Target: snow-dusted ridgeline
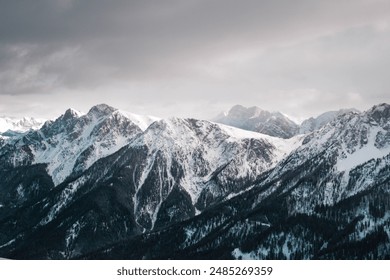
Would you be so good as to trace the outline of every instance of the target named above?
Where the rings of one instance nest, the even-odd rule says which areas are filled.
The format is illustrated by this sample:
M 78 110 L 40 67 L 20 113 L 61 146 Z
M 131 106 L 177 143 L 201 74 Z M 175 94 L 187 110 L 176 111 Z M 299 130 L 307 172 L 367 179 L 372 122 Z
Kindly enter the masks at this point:
M 7 180 L 12 180 L 19 170 L 30 177 L 35 168 L 41 173 L 42 167 L 33 163 L 44 162 L 50 172 L 51 159 L 77 157 L 69 176 L 43 198 L 32 196 L 33 205 L 21 214 L 17 208 L 8 210 L 24 218 L 16 224 L 6 219 L 0 226 L 0 231 L 12 233 L 0 236 L 0 253 L 4 256 L 49 256 L 53 258 L 70 258 L 93 252 L 89 257 L 112 258 L 183 258 L 187 256 L 218 258 L 332 258 L 357 256 L 361 258 L 385 258 L 390 247 L 387 239 L 390 233 L 388 184 L 390 160 L 390 105 L 380 104 L 363 113 L 349 112 L 342 114 L 315 131 L 288 139 L 277 138 L 207 121 L 175 118 L 145 121 L 144 117 L 135 118 L 129 123 L 129 115 L 107 106 L 96 106 L 83 116 L 70 110 L 55 121 L 48 123 L 38 131 L 28 133 L 11 145 L 5 145 L 0 151 L 16 168 L 10 170 Z M 20 199 L 19 204 L 2 195 L 0 203 L 4 207 L 24 205 L 31 194 L 22 183 L 15 183 L 15 197 Z M 41 176 L 30 186 L 35 190 L 43 189 Z M 80 153 L 65 143 L 81 144 L 84 150 Z M 124 132 L 134 131 L 131 138 L 123 138 Z M 120 240 L 120 246 L 106 247 Z M 18 246 L 24 246 L 23 252 L 17 250 Z M 35 243 L 47 245 L 37 248 Z M 64 154 L 60 147 L 71 154 Z M 95 251 L 103 246 L 104 251 Z

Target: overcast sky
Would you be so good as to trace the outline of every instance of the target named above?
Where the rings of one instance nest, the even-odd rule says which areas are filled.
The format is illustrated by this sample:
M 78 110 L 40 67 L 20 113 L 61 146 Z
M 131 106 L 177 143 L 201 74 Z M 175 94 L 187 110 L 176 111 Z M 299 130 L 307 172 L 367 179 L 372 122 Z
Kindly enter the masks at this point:
M 384 102 L 390 103 L 390 0 L 384 0 L 266 0 L 96 0 L 0 0 L 0 115 L 54 118 L 70 107 L 83 111 L 100 102 L 136 113 L 163 117 L 176 116 L 209 119 L 237 104 L 256 106 L 271 111 L 281 111 L 297 119 L 317 115 L 325 111 L 343 108 L 367 109 L 372 105 Z

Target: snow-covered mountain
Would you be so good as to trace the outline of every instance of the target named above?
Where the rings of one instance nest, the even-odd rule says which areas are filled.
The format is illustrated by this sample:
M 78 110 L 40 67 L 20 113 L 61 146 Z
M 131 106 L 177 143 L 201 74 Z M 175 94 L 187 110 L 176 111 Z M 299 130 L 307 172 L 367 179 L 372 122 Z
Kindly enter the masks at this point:
M 292 188 L 296 198 L 290 204 L 290 211 L 311 212 L 317 204 L 328 205 L 333 205 L 368 188 L 373 184 L 377 184 L 379 180 L 378 176 L 385 170 L 389 168 L 388 159 L 390 152 L 390 106 L 386 104 L 380 104 L 361 114 L 352 112 L 327 124 L 319 130 L 307 135 L 302 144 L 294 153 L 280 162 L 263 183 L 282 179 L 285 172 L 294 172 L 297 176 L 286 185 L 284 192 Z M 313 178 L 311 188 L 299 181 L 301 177 L 297 174 L 302 171 L 302 176 L 317 174 L 317 178 Z M 304 204 L 299 202 L 302 197 L 306 198 Z M 308 164 L 307 168 L 301 167 Z M 297 186 L 297 182 L 301 183 Z
M 154 228 L 156 224 L 160 223 L 159 218 L 169 222 L 182 219 L 183 211 L 177 211 L 181 208 L 174 204 L 168 207 L 164 204 L 169 197 L 176 192 L 180 192 L 189 198 L 186 208 L 191 209 L 188 217 L 229 196 L 242 191 L 242 185 L 253 180 L 259 175 L 272 167 L 282 158 L 290 153 L 302 141 L 300 137 L 288 140 L 279 139 L 260 134 L 199 120 L 173 118 L 153 123 L 142 135 L 134 140 L 128 147 L 127 153 L 131 155 L 142 151 L 143 157 L 138 157 L 136 163 L 132 160 L 125 164 L 133 175 L 133 181 L 136 192 L 135 197 L 137 202 L 135 209 L 137 222 L 144 228 Z M 177 218 L 175 212 L 179 212 L 180 214 Z
M 351 112 L 331 122 L 321 129 L 307 136 L 302 145 L 280 161 L 273 169 L 260 175 L 254 184 L 246 186 L 240 194 L 205 211 L 200 215 L 181 224 L 175 224 L 163 230 L 118 244 L 88 254 L 84 258 L 138 258 L 145 257 L 161 259 L 181 258 L 218 259 L 318 259 L 388 259 L 390 255 L 390 129 L 390 105 L 380 104 L 361 114 Z
M 313 132 L 284 139 L 201 120 L 175 118 L 159 120 L 138 117 L 138 126 L 134 117 L 106 105 L 95 106 L 85 116 L 70 110 L 53 122 L 48 122 L 39 130 L 31 132 L 0 149 L 0 255 L 10 258 L 109 258 L 152 259 L 193 258 L 311 259 L 315 258 L 334 259 L 387 259 L 390 255 L 390 104 L 380 104 L 363 113 L 346 112 Z
M 267 190 L 259 192 L 254 199 L 257 205 L 263 204 L 271 196 L 277 197 L 278 202 L 284 205 L 287 226 L 270 230 L 259 243 L 233 251 L 233 256 L 248 258 L 366 258 L 390 258 L 390 194 L 390 105 L 380 104 L 361 114 L 351 112 L 331 122 L 318 131 L 307 136 L 302 145 L 288 157 L 280 162 L 258 187 Z M 284 246 L 272 249 L 270 245 L 277 240 Z
M 355 109 L 340 109 L 342 110 L 334 111 L 329 111 L 322 114 L 317 117 L 314 118 L 312 117 L 308 119 L 304 120 L 300 126 L 299 131 L 300 134 L 304 134 L 312 132 L 317 130 L 329 123 L 338 117 L 344 114 L 352 112 L 358 113 L 359 111 Z
M 15 132 L 25 132 L 31 129 L 33 130 L 37 130 L 38 129 L 43 125 L 46 120 L 42 119 L 38 119 L 30 117 L 25 117 L 21 119 L 12 118 L 6 117 L 0 117 L 0 134 L 8 131 L 9 130 Z
M 76 175 L 90 167 L 94 162 L 100 158 L 110 155 L 124 146 L 133 138 L 144 130 L 154 121 L 159 119 L 153 117 L 141 116 L 124 112 L 103 104 L 96 106 L 92 107 L 88 113 L 84 115 L 72 109 L 67 110 L 65 113 L 55 120 L 46 122 L 41 129 L 33 131 L 25 135 L 21 138 L 16 139 L 8 145 L 3 153 L 6 152 L 9 163 L 16 167 L 31 164 L 47 164 L 48 173 L 52 178 L 56 186 L 64 181 L 69 175 Z
M 230 109 L 227 113 L 223 113 L 213 119 L 213 121 L 231 126 L 237 127 L 243 129 L 257 132 L 281 138 L 289 138 L 297 134 L 299 128 L 297 124 L 279 112 L 269 112 L 256 107 L 252 107 L 248 108 L 240 105 L 236 105 Z
M 31 164 L 48 163 L 47 172 L 58 186 L 54 189 L 49 185 L 39 189 L 50 189 L 31 209 L 41 220 L 33 219 L 34 229 L 39 230 L 56 224 L 56 235 L 63 236 L 67 240 L 74 239 L 73 243 L 66 246 L 61 250 L 72 255 L 77 255 L 75 248 L 85 253 L 91 244 L 81 236 L 106 235 L 107 231 L 119 238 L 151 230 L 188 219 L 217 203 L 239 194 L 246 184 L 250 184 L 261 174 L 274 166 L 300 144 L 302 137 L 282 139 L 200 120 L 173 118 L 154 122 L 143 132 L 116 110 L 110 107 L 101 105 L 93 108 L 86 116 L 78 116 L 76 112 L 69 110 L 62 116 L 52 123 L 48 123 L 40 130 L 29 135 L 16 144 L 17 149 L 8 154 L 9 162 L 18 167 L 25 166 L 27 174 Z M 106 145 L 118 139 L 123 139 L 124 135 L 131 137 L 118 143 L 126 143 L 121 150 L 111 151 L 111 156 L 105 157 L 98 153 L 91 153 L 102 158 L 81 157 L 93 142 L 93 149 L 107 151 Z M 17 197 L 26 197 L 30 195 L 22 183 L 13 192 L 12 199 L 3 198 L 1 202 L 4 206 L 14 205 Z M 21 236 L 28 235 L 32 220 L 28 219 L 24 223 L 23 231 L 15 229 L 13 238 L 2 240 L 3 244 Z M 82 227 L 77 234 L 73 231 L 75 226 Z M 93 203 L 85 203 L 86 196 L 92 199 Z M 102 225 L 96 226 L 97 221 L 105 221 Z M 70 223 L 64 222 L 64 218 L 73 221 Z M 100 245 L 105 242 L 97 238 Z M 15 152 L 18 159 L 15 165 Z M 64 171 L 72 170 L 68 175 Z M 106 129 L 106 122 L 111 129 Z M 95 227 L 94 234 L 90 229 Z
M 8 143 L 12 142 L 13 139 L 20 137 L 25 133 L 29 131 L 39 129 L 43 125 L 46 120 L 44 119 L 40 119 L 29 117 L 25 117 L 21 119 L 6 117 L 0 117 L 0 148 Z
M 316 117 L 311 117 L 303 121 L 301 125 L 298 125 L 280 112 L 269 112 L 254 106 L 254 107 L 247 108 L 240 105 L 233 106 L 228 112 L 221 113 L 212 121 L 247 130 L 258 132 L 272 136 L 283 138 L 289 138 L 295 135 L 302 134 L 306 134 L 318 130 L 338 117 L 344 114 L 352 112 L 358 113 L 359 111 L 355 109 L 343 109 L 336 111 L 328 111 Z

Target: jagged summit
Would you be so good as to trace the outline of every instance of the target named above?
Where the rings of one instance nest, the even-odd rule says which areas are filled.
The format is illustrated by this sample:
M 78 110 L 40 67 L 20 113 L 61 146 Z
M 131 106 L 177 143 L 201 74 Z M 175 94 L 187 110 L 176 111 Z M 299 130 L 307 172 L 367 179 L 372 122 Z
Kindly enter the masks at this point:
M 65 120 L 67 120 L 80 117 L 81 115 L 82 117 L 82 113 L 72 108 L 70 108 L 65 111 L 66 112 L 62 115 L 62 119 Z
M 7 132 L 5 131 L 21 132 L 25 132 L 31 129 L 34 130 L 38 129 L 43 125 L 46 120 L 44 119 L 39 119 L 31 117 L 24 117 L 20 119 L 16 118 L 4 117 L 0 117 L 0 133 Z
M 92 107 L 87 114 L 89 115 L 93 115 L 96 117 L 102 117 L 102 116 L 111 114 L 116 111 L 117 111 L 117 109 L 106 104 L 99 104 Z
M 370 109 L 367 112 L 370 117 L 374 119 L 377 123 L 381 124 L 386 123 L 389 125 L 390 117 L 390 105 L 386 103 L 382 103 L 374 106 Z
M 382 112 L 386 110 L 386 111 L 389 110 L 390 110 L 390 104 L 385 103 L 381 103 L 377 105 L 375 105 L 370 109 L 368 110 L 371 111 L 380 111 Z
M 153 122 L 150 118 L 122 112 L 110 106 L 103 104 L 92 107 L 85 115 L 73 109 L 69 109 L 62 115 L 54 121 L 48 121 L 40 130 L 31 132 L 24 137 L 22 141 L 18 141 L 15 137 L 16 142 L 12 148 L 12 152 L 18 160 L 14 160 L 14 165 L 24 165 L 26 162 L 38 164 L 47 164 L 48 173 L 52 178 L 55 185 L 57 185 L 64 181 L 67 177 L 82 172 L 91 166 L 96 160 L 109 155 L 115 152 L 127 144 L 144 130 L 146 126 Z M 28 153 L 23 152 L 28 149 Z

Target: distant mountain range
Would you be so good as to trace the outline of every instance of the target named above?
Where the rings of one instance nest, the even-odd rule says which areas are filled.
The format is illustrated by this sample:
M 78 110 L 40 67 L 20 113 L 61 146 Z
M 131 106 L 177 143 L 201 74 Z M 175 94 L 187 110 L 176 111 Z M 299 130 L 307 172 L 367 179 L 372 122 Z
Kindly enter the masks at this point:
M 362 113 L 352 110 L 331 112 L 309 119 L 298 125 L 280 113 L 271 113 L 255 107 L 247 108 L 238 105 L 212 121 L 176 118 L 164 119 L 135 115 L 102 104 L 93 107 L 86 115 L 70 109 L 55 120 L 46 122 L 41 128 L 0 137 L 0 257 L 20 259 L 370 259 L 390 259 L 390 104 L 380 104 Z
M 342 115 L 353 112 L 358 113 L 359 113 L 359 111 L 355 109 L 340 109 L 342 110 L 334 111 L 329 111 L 322 114 L 314 118 L 312 117 L 303 121 L 299 128 L 299 134 L 303 134 L 312 132 L 318 130 L 324 126 L 337 118 Z
M 37 119 L 30 117 L 25 117 L 20 119 L 7 117 L 0 117 L 0 133 L 4 133 L 8 131 L 17 132 L 25 132 L 31 129 L 34 130 L 38 129 L 42 126 L 45 121 L 44 119 Z
M 263 110 L 258 107 L 250 107 L 248 108 L 240 105 L 236 105 L 227 112 L 226 113 L 222 113 L 213 119 L 213 121 L 235 127 L 260 133 L 282 138 L 290 138 L 298 134 L 303 134 L 312 132 L 319 129 L 341 115 L 351 112 L 360 112 L 355 109 L 342 109 L 338 111 L 330 111 L 322 114 L 314 118 L 312 117 L 303 121 L 301 125 L 296 123 L 280 112 L 271 112 Z

